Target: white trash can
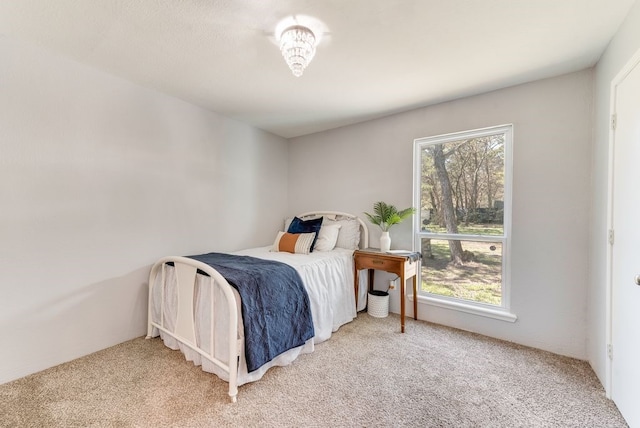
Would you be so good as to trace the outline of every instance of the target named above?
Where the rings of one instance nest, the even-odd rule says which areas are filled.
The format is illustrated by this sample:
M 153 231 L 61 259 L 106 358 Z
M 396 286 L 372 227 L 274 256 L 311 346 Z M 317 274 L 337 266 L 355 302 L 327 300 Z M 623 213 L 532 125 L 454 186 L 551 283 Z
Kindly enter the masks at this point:
M 384 291 L 374 290 L 368 293 L 368 314 L 374 317 L 383 318 L 388 316 L 389 308 L 389 293 Z

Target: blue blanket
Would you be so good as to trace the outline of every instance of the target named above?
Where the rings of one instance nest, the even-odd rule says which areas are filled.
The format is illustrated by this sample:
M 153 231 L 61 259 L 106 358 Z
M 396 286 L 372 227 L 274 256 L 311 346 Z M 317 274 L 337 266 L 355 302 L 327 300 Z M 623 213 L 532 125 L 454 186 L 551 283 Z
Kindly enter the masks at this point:
M 241 256 L 222 253 L 210 253 L 188 257 L 207 264 L 217 270 L 240 293 L 245 339 L 245 356 L 249 373 L 254 371 L 280 354 L 290 349 L 303 345 L 306 341 L 314 336 L 314 330 L 310 307 L 309 298 L 298 272 L 292 267 L 284 263 L 245 256 Z

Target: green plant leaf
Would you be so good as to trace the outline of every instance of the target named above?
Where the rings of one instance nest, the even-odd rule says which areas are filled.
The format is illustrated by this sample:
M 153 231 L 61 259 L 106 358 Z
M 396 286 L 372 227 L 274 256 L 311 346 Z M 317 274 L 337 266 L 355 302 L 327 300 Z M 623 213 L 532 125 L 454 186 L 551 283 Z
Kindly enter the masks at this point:
M 374 214 L 364 213 L 372 224 L 379 226 L 384 231 L 388 231 L 391 226 L 399 223 L 414 213 L 415 209 L 411 207 L 398 211 L 396 207 L 381 201 L 374 203 L 373 208 Z

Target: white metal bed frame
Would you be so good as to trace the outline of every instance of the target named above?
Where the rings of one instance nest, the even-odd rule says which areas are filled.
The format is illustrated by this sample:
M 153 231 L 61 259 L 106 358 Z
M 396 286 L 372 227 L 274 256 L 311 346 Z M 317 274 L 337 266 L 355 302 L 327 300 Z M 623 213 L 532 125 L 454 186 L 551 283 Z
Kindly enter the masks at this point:
M 168 256 L 160 259 L 152 266 L 149 278 L 148 327 L 146 339 L 151 339 L 154 327 L 193 350 L 228 374 L 229 380 L 229 395 L 232 402 L 236 403 L 238 390 L 237 380 L 238 374 L 238 366 L 243 339 L 238 337 L 238 314 L 236 298 L 233 291 L 234 289 L 218 271 L 206 264 L 190 258 L 179 256 Z M 209 275 L 212 289 L 210 303 L 211 316 L 210 323 L 211 339 L 208 352 L 204 351 L 197 346 L 196 337 L 194 299 L 196 277 L 199 270 Z M 175 269 L 177 297 L 177 317 L 174 331 L 167 330 L 164 318 L 165 300 L 163 285 L 161 292 L 160 322 L 153 322 L 153 292 L 157 277 L 161 275 L 161 285 L 165 284 L 167 263 L 172 263 Z M 213 291 L 216 286 L 222 291 L 229 315 L 228 335 L 229 339 L 228 365 L 215 357 L 215 323 L 214 308 L 215 300 Z M 356 219 L 359 223 L 361 236 L 359 248 L 368 248 L 368 229 L 363 220 L 352 214 L 334 211 L 314 211 L 298 215 L 302 220 L 322 216 L 334 216 L 339 219 Z

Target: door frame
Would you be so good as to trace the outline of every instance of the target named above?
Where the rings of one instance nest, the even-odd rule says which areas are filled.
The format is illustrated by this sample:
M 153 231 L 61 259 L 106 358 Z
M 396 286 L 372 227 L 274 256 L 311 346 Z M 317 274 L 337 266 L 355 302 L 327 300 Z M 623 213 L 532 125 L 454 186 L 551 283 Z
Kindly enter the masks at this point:
M 640 48 L 627 62 L 613 79 L 610 87 L 609 130 L 608 163 L 607 227 L 607 236 L 613 229 L 614 202 L 613 197 L 614 192 L 615 154 L 615 131 L 612 121 L 616 114 L 616 94 L 617 88 L 631 72 L 636 66 L 640 66 Z M 613 365 L 612 360 L 609 355 L 609 347 L 612 346 L 613 332 L 613 271 L 612 267 L 613 259 L 613 246 L 607 238 L 606 277 L 606 347 L 607 351 L 605 368 L 606 376 L 604 388 L 607 398 L 611 399 L 612 395 L 612 375 Z

